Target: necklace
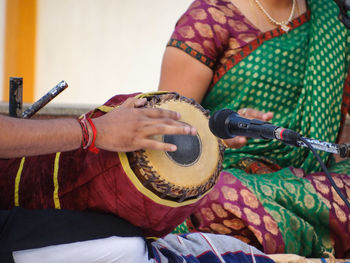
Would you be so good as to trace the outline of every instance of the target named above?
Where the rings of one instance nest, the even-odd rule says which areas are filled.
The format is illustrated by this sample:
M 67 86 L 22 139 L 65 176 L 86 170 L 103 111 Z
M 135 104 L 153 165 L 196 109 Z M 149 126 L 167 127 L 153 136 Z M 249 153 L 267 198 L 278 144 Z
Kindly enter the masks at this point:
M 262 5 L 258 0 L 255 0 L 255 2 L 258 7 L 264 14 L 267 17 L 270 22 L 281 27 L 281 29 L 285 31 L 286 32 L 288 32 L 290 29 L 288 25 L 288 24 L 292 19 L 294 15 L 296 0 L 293 0 L 293 2 L 291 12 L 289 17 L 287 21 L 283 21 L 279 22 L 277 21 L 273 18 L 271 16 L 265 9 Z

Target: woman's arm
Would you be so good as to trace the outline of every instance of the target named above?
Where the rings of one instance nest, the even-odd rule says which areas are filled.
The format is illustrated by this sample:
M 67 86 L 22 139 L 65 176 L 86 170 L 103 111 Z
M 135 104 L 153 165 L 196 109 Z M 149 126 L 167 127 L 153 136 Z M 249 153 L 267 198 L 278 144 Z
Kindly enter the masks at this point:
M 167 47 L 163 58 L 159 88 L 160 90 L 177 92 L 186 97 L 195 99 L 199 104 L 202 101 L 210 85 L 213 75 L 213 71 L 205 65 L 178 48 L 171 47 Z M 266 113 L 253 109 L 242 109 L 237 112 L 243 117 L 251 119 L 258 119 L 268 121 L 273 118 L 273 113 L 270 112 Z M 247 143 L 247 137 L 238 136 L 232 139 L 225 140 L 225 143 L 230 147 L 235 148 L 239 148 L 243 146 Z
M 167 47 L 163 58 L 160 81 L 159 86 L 159 90 L 168 91 L 174 91 L 186 97 L 195 99 L 200 104 L 205 95 L 213 77 L 213 71 L 208 67 L 199 61 L 178 48 L 172 47 Z

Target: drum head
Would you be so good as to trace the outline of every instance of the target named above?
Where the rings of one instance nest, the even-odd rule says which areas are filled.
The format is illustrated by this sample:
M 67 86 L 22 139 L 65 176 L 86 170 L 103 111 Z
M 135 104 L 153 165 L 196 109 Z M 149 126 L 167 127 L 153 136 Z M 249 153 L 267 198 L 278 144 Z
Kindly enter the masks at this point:
M 169 152 L 153 150 L 148 150 L 136 152 L 137 158 L 144 160 L 139 162 L 134 159 L 133 163 L 139 163 L 139 167 L 134 166 L 133 169 L 145 186 L 163 198 L 168 199 L 174 199 L 181 202 L 190 198 L 197 198 L 209 190 L 215 183 L 220 172 L 224 148 L 220 140 L 215 137 L 210 131 L 208 123 L 208 113 L 198 104 L 193 101 L 175 94 L 171 93 L 170 94 L 160 95 L 154 100 L 154 96 L 148 104 L 148 107 L 161 108 L 175 111 L 181 114 L 181 121 L 190 125 L 197 129 L 197 136 L 185 135 L 163 135 L 154 136 L 154 139 L 165 142 L 176 144 L 178 148 L 176 152 Z M 142 166 L 142 162 L 146 162 L 148 167 Z

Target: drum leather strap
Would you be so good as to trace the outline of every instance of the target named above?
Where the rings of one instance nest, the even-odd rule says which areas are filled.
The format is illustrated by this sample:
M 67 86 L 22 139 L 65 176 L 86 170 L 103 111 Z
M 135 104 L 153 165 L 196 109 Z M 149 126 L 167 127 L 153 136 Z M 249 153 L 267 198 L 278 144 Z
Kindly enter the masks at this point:
M 187 200 L 183 202 L 178 202 L 170 200 L 163 199 L 154 193 L 144 186 L 142 184 L 135 174 L 131 168 L 129 164 L 128 156 L 124 153 L 118 152 L 119 157 L 124 170 L 126 174 L 135 187 L 143 194 L 149 198 L 156 203 L 170 207 L 179 207 L 188 205 L 196 203 L 198 201 L 206 195 L 210 190 L 209 190 L 199 197 L 194 199 Z

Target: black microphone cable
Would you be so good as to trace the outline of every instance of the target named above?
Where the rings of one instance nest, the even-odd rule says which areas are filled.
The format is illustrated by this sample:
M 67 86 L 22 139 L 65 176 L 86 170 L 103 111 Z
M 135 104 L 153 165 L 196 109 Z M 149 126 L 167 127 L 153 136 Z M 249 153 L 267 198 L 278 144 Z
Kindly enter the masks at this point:
M 349 201 L 344 195 L 335 183 L 328 170 L 326 166 L 322 160 L 319 155 L 311 144 L 306 139 L 301 136 L 299 139 L 300 140 L 305 143 L 305 144 L 312 152 L 320 164 L 322 169 L 326 175 L 327 178 L 331 184 L 331 185 L 337 193 L 347 206 L 350 211 L 350 203 Z

